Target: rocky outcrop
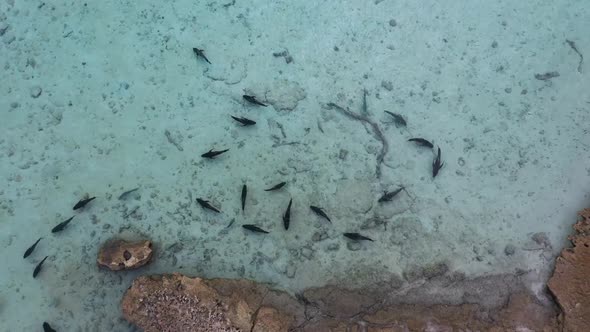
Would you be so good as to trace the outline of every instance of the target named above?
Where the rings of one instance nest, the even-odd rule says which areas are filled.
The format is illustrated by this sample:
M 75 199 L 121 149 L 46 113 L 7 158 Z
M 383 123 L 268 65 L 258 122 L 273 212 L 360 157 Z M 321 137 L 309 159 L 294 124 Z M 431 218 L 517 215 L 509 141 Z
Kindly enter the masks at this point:
M 274 291 L 252 281 L 240 280 L 191 278 L 178 274 L 160 276 L 138 277 L 125 295 L 122 302 L 122 310 L 125 318 L 145 331 L 240 331 L 277 332 L 286 331 L 425 331 L 477 330 L 494 331 L 556 331 L 556 314 L 551 307 L 540 304 L 532 297 L 523 293 L 512 295 L 505 307 L 489 310 L 475 304 L 421 306 L 417 305 L 380 305 L 363 294 L 333 287 L 313 290 L 313 294 L 325 294 L 321 298 L 305 293 L 293 297 L 283 292 Z
M 293 297 L 284 292 L 275 291 L 253 281 L 241 280 L 192 278 L 178 274 L 137 278 L 124 296 L 122 303 L 123 314 L 126 319 L 146 331 L 254 331 L 258 332 L 305 331 L 355 332 L 450 331 L 490 331 L 494 332 L 513 331 L 590 331 L 590 208 L 580 212 L 581 218 L 574 227 L 576 233 L 570 237 L 574 247 L 563 250 L 548 285 L 562 311 L 559 316 L 556 307 L 520 290 L 525 289 L 517 275 L 488 276 L 469 280 L 456 273 L 448 273 L 448 268 L 437 265 L 433 273 L 415 272 L 409 280 L 429 280 L 412 291 L 399 292 L 400 286 L 383 285 L 367 290 L 347 290 L 332 286 L 307 290 Z
M 285 331 L 294 324 L 298 303 L 284 293 L 271 291 L 264 286 L 245 280 L 234 280 L 190 278 L 179 274 L 137 278 L 122 300 L 122 309 L 124 317 L 138 326 L 146 332 L 167 331 L 173 332 L 190 331 L 265 331 L 272 332 Z
M 113 239 L 108 241 L 100 248 L 97 260 L 98 265 L 116 271 L 126 269 L 134 269 L 142 266 L 146 264 L 151 260 L 153 252 L 151 241 L 145 240 L 132 242 L 119 239 Z
M 575 233 L 568 238 L 573 243 L 573 248 L 567 248 L 562 251 L 560 257 L 557 258 L 554 273 L 549 281 L 548 286 L 558 303 L 562 311 L 560 318 L 564 331 L 590 331 L 590 209 L 585 209 L 579 213 L 580 219 L 574 226 Z

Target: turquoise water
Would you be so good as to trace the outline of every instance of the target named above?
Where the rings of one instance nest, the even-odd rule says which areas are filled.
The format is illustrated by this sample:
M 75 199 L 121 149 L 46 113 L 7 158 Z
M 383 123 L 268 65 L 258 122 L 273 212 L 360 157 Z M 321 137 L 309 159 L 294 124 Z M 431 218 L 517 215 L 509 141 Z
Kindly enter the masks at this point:
M 0 123 L 0 247 L 3 267 L 0 271 L 0 331 L 37 331 L 46 320 L 58 331 L 128 331 L 132 328 L 120 318 L 119 300 L 136 275 L 175 271 L 204 277 L 251 278 L 291 292 L 328 283 L 363 288 L 401 280 L 410 288 L 417 268 L 438 265 L 444 271 L 465 273 L 468 277 L 526 271 L 531 289 L 538 290 L 579 209 L 589 204 L 589 177 L 590 69 L 577 52 L 590 58 L 590 13 L 584 1 L 323 1 L 229 1 L 108 1 L 80 3 L 5 0 L 0 4 L 1 104 L 3 113 Z M 156 254 L 151 264 L 137 271 L 113 272 L 98 269 L 95 259 L 101 243 L 112 237 L 152 239 Z M 432 179 L 433 150 L 406 141 L 415 137 L 426 138 L 440 148 L 444 168 Z M 85 195 L 98 197 L 81 211 L 71 209 Z M 343 237 L 344 232 L 356 232 L 375 240 L 356 242 Z M 255 95 L 269 107 L 254 106 L 243 100 L 242 94 Z M 289 230 L 284 230 L 283 217 L 290 198 L 293 202 Z M 391 202 L 377 202 L 384 192 L 404 188 Z M 211 149 L 230 149 L 212 161 L 200 156 Z M 253 234 L 241 228 L 242 224 L 256 224 L 270 234 Z M 241 128 L 230 115 L 253 119 L 257 125 Z M 195 198 L 208 199 L 221 213 L 204 210 Z M 51 228 L 75 215 L 64 231 L 52 235 Z M 408 126 L 396 125 L 386 110 L 404 116 Z M 311 212 L 309 205 L 323 207 L 331 223 Z M 241 210 L 240 193 L 244 183 L 248 188 L 245 212 Z M 26 260 L 21 256 L 39 237 L 44 237 Z M 48 255 L 39 276 L 32 278 L 34 267 Z M 278 192 L 263 191 L 282 181 L 288 184 Z M 192 53 L 194 46 L 203 50 L 210 63 Z M 117 198 L 122 192 L 140 187 L 124 201 Z M 381 163 L 383 139 L 388 147 Z M 333 104 L 354 113 L 352 118 Z

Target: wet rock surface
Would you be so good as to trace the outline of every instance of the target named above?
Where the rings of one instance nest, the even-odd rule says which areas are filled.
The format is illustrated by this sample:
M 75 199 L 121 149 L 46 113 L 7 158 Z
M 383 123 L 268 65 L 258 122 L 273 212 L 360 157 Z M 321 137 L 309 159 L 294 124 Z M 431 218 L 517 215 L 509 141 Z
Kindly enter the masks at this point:
M 548 283 L 549 289 L 557 301 L 562 311 L 560 318 L 564 331 L 590 331 L 590 209 L 584 209 L 579 214 L 581 219 L 574 225 L 575 234 L 571 235 L 568 239 L 573 243 L 573 248 L 567 248 L 562 250 L 560 257 L 557 258 L 554 273 Z
M 97 260 L 98 265 L 114 271 L 132 269 L 138 268 L 146 264 L 151 260 L 153 252 L 151 241 L 147 240 L 135 241 L 127 241 L 120 239 L 111 239 L 104 243 L 99 252 Z
M 525 330 L 538 331 L 557 331 L 556 311 L 551 305 L 543 304 L 527 293 L 512 293 L 502 305 L 490 308 L 482 305 L 463 303 L 457 305 L 437 304 L 431 305 L 390 303 L 385 298 L 391 296 L 373 291 L 348 290 L 332 286 L 313 289 L 291 296 L 284 292 L 272 290 L 261 284 L 245 280 L 191 278 L 178 274 L 159 276 L 144 276 L 136 279 L 123 298 L 122 309 L 124 318 L 146 331 L 270 331 L 274 332 L 289 331 L 447 331 L 456 330 L 507 331 Z M 472 281 L 477 285 L 480 281 Z

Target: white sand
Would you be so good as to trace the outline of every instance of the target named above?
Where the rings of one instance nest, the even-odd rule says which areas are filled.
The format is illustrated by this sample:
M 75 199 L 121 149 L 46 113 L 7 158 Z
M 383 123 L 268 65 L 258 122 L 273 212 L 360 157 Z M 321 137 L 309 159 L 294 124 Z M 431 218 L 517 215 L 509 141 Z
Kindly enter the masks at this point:
M 291 291 L 332 283 L 350 286 L 367 286 L 424 265 L 445 262 L 451 270 L 474 276 L 525 270 L 532 281 L 542 279 L 575 219 L 575 212 L 589 203 L 590 62 L 577 71 L 579 57 L 565 41 L 574 40 L 580 52 L 590 58 L 589 10 L 586 1 L 273 1 L 234 2 L 150 1 L 43 2 L 5 0 L 0 3 L 1 106 L 0 137 L 0 309 L 1 331 L 37 331 L 45 320 L 59 331 L 127 331 L 131 328 L 120 318 L 119 299 L 136 275 L 177 271 L 205 277 L 247 277 Z M 99 245 L 112 236 L 152 238 L 157 252 L 153 263 L 139 271 L 114 273 L 98 269 L 95 262 Z M 381 147 L 370 128 L 325 106 L 330 101 L 360 113 L 363 89 L 367 90 L 368 117 L 377 123 L 390 144 L 380 180 L 375 175 L 376 156 Z M 445 166 L 434 180 L 431 174 L 432 152 L 405 141 L 412 137 L 425 137 L 441 147 Z M 241 96 L 246 90 L 273 104 L 265 109 L 244 104 Z M 377 204 L 380 195 L 403 184 L 408 189 L 389 203 Z M 359 232 L 376 240 L 358 246 L 342 236 L 342 232 Z M 206 198 L 223 210 L 219 216 L 204 210 L 194 202 L 197 197 Z M 72 206 L 87 193 L 98 198 L 82 212 L 72 212 Z M 294 199 L 290 230 L 284 231 L 281 219 L 290 197 Z M 255 127 L 239 128 L 229 115 L 245 116 L 258 122 Z M 328 224 L 308 210 L 311 204 L 323 207 L 334 223 Z M 212 162 L 199 156 L 211 148 L 231 150 Z M 409 127 L 397 128 L 384 110 L 403 114 Z M 248 233 L 240 227 L 249 222 L 271 231 L 267 236 Z M 553 248 L 544 250 L 530 236 L 544 231 Z M 50 229 L 73 214 L 77 215 L 65 231 L 51 235 Z M 240 211 L 240 192 L 243 182 L 250 187 L 245 214 Z M 23 261 L 23 252 L 40 236 L 44 237 L 31 257 Z M 123 202 L 116 199 L 122 192 L 139 186 L 138 194 Z M 35 265 L 46 255 L 50 255 L 37 279 L 31 277 Z M 282 181 L 289 182 L 282 192 L 267 193 L 262 190 Z M 192 47 L 204 48 L 212 65 L 194 56 Z M 535 79 L 535 74 L 557 71 L 561 76 L 545 81 Z M 314 232 L 327 232 L 323 241 L 313 241 Z M 272 54 L 287 50 L 293 61 Z M 507 244 L 515 247 L 514 255 L 505 255 Z M 367 224 L 374 218 L 386 224 Z

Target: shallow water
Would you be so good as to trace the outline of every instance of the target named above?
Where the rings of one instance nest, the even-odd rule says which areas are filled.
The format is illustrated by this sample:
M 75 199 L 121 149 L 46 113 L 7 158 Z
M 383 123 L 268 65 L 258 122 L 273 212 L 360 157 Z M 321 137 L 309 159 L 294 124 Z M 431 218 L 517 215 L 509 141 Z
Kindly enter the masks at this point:
M 219 2 L 167 1 L 36 2 L 7 0 L 0 3 L 1 104 L 3 113 L 0 123 L 0 244 L 3 267 L 0 273 L 0 314 L 2 331 L 38 331 L 44 320 L 60 331 L 127 331 L 132 329 L 120 318 L 119 303 L 122 294 L 137 275 L 176 271 L 206 277 L 251 278 L 293 292 L 309 287 L 336 283 L 350 287 L 363 287 L 409 276 L 418 268 L 435 264 L 473 276 L 521 271 L 542 275 L 561 246 L 578 209 L 588 205 L 590 172 L 588 124 L 590 120 L 590 70 L 567 40 L 573 41 L 580 54 L 590 57 L 589 12 L 584 1 L 386 1 L 223 1 Z M 112 237 L 153 239 L 156 252 L 153 264 L 136 271 L 115 273 L 98 269 L 95 261 L 100 244 Z M 433 151 L 406 141 L 413 137 L 425 137 L 441 149 L 444 168 L 432 179 Z M 98 198 L 81 211 L 72 211 L 72 206 L 87 194 Z M 205 198 L 222 211 L 219 215 L 202 209 L 194 199 Z M 402 187 L 406 188 L 389 203 L 377 202 L 383 193 Z M 343 232 L 358 232 L 374 240 L 357 243 L 342 236 Z M 255 224 L 271 232 L 267 236 L 242 230 L 241 224 Z M 290 198 L 293 202 L 290 227 L 285 231 L 282 218 Z M 259 108 L 242 100 L 245 92 L 271 105 Z M 256 120 L 254 127 L 239 127 L 230 114 Z M 212 161 L 199 157 L 210 149 L 230 149 Z M 51 228 L 75 214 L 73 221 L 61 233 L 51 234 Z M 389 146 L 382 164 L 376 162 L 382 147 L 377 128 Z M 332 224 L 314 214 L 308 206 L 323 206 Z M 403 115 L 408 127 L 396 125 L 385 110 Z M 42 235 L 43 239 L 29 258 L 22 260 L 23 252 Z M 249 186 L 245 212 L 240 211 L 241 185 Z M 33 268 L 45 255 L 49 256 L 37 278 L 32 279 Z M 203 48 L 211 64 L 194 55 L 192 47 Z M 330 102 L 361 116 L 366 122 L 342 113 Z M 263 191 L 282 180 L 288 184 L 278 192 Z M 136 187 L 140 189 L 121 201 L 118 195 Z M 556 72 L 560 75 L 542 81 L 541 74 Z

